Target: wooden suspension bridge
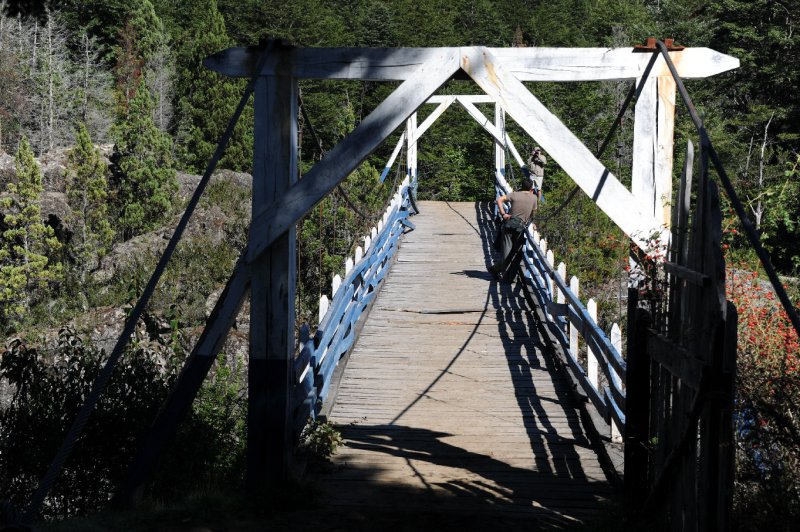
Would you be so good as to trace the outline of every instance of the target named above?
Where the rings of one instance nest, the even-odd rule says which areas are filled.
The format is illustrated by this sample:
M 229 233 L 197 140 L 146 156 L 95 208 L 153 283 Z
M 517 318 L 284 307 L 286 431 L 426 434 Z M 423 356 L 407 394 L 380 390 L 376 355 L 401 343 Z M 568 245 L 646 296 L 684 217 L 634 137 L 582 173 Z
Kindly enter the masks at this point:
M 185 214 L 100 376 L 25 514 L 35 516 L 104 387 L 193 210 L 251 93 L 256 106 L 251 237 L 172 393 L 141 445 L 116 500 L 125 504 L 135 498 L 195 396 L 248 292 L 251 303 L 246 487 L 253 493 L 289 478 L 294 440 L 308 421 L 323 415 L 342 426 L 346 447 L 335 459 L 339 470 L 322 481 L 328 505 L 362 509 L 389 504 L 416 512 L 445 511 L 494 524 L 521 517 L 556 528 L 596 516 L 617 486 L 624 486 L 624 506 L 634 520 L 645 515 L 675 530 L 726 530 L 732 491 L 732 415 L 736 336 L 736 310 L 725 301 L 724 266 L 719 246 L 719 196 L 712 171 L 749 227 L 681 79 L 712 76 L 739 66 L 736 59 L 705 48 L 680 48 L 654 40 L 633 49 L 482 48 L 304 49 L 270 41 L 258 47 L 228 49 L 205 60 L 208 67 L 227 76 L 245 77 L 251 81 Z M 608 332 L 598 326 L 594 301 L 582 302 L 577 277 L 571 277 L 532 225 L 515 252 L 521 267 L 507 271 L 511 284 L 498 283 L 487 272 L 495 212 L 484 204 L 417 203 L 417 149 L 422 134 L 454 103 L 460 104 L 496 142 L 494 180 L 497 195 L 511 191 L 505 175 L 507 152 L 521 166 L 523 161 L 504 129 L 511 117 L 629 237 L 633 248 L 661 254 L 660 260 L 636 263 L 628 295 L 627 340 L 616 323 Z M 396 131 L 403 129 L 382 180 L 405 145 L 407 173 L 381 219 L 332 283 L 331 298 L 322 296 L 318 329 L 294 335 L 295 223 Z M 620 114 L 635 100 L 632 184 L 627 188 L 529 91 L 524 82 L 630 80 L 633 85 Z M 299 181 L 297 177 L 298 79 L 401 81 L 396 90 Z M 697 127 L 700 152 L 696 166 L 693 145 L 689 142 L 678 191 L 673 192 L 674 113 L 678 94 Z M 485 95 L 437 95 L 449 79 L 473 80 Z M 419 124 L 416 110 L 426 104 L 438 106 Z M 477 103 L 495 104 L 493 120 L 478 109 Z

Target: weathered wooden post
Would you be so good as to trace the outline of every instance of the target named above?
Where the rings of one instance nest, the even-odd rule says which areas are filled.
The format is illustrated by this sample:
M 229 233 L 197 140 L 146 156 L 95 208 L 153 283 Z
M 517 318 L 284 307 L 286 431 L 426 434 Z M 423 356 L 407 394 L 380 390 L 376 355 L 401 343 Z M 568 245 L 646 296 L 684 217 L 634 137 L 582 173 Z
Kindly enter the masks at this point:
M 507 178 L 505 174 L 505 143 L 495 139 L 495 165 L 497 173 Z M 499 104 L 495 104 L 495 128 L 500 135 L 504 137 L 505 129 L 505 114 L 502 108 Z
M 291 452 L 289 407 L 290 367 L 295 344 L 294 336 L 296 264 L 295 231 L 292 227 L 276 239 L 265 254 L 251 262 L 251 303 L 247 453 L 247 488 L 251 493 L 261 490 L 270 482 L 284 481 L 288 475 Z M 254 96 L 255 123 L 254 132 L 253 189 L 252 198 L 253 220 L 264 206 L 280 200 L 284 193 L 297 179 L 297 82 L 292 76 L 287 47 L 277 45 L 268 53 L 275 54 L 278 67 L 269 75 L 259 77 L 255 85 Z M 254 225 L 249 238 L 254 239 Z
M 668 74 L 660 77 L 655 71 L 645 81 L 635 106 L 633 160 L 631 191 L 634 197 L 662 225 L 669 226 L 671 219 L 672 178 L 673 162 L 675 98 L 676 92 L 674 79 Z M 641 83 L 641 79 L 637 78 L 637 85 Z
M 414 196 L 416 198 L 417 180 L 417 141 L 418 137 L 417 128 L 417 113 L 415 112 L 406 120 L 407 160 L 407 174 L 411 183 Z
M 649 447 L 649 431 L 650 363 L 646 350 L 649 315 L 644 309 L 638 308 L 638 290 L 631 287 L 628 291 L 628 327 L 627 372 L 625 377 L 626 389 L 626 415 L 624 461 L 625 505 L 630 515 L 638 512 L 650 488 L 648 481 Z

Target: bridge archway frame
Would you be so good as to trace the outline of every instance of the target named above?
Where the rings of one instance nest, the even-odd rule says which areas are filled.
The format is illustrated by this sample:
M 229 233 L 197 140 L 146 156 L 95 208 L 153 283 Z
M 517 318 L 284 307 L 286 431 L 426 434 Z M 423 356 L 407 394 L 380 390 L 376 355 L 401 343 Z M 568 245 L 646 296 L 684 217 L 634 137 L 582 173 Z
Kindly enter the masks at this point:
M 272 42 L 266 47 L 230 48 L 206 59 L 205 66 L 225 76 L 256 78 L 253 180 L 253 212 L 246 260 L 251 284 L 250 390 L 248 421 L 248 484 L 253 490 L 266 479 L 286 478 L 289 465 L 289 424 L 288 404 L 290 364 L 294 351 L 295 223 L 324 197 L 405 122 L 410 176 L 416 179 L 416 113 L 450 78 L 471 79 L 496 103 L 496 127 L 508 113 L 637 245 L 642 246 L 654 232 L 667 237 L 665 209 L 658 209 L 660 197 L 671 197 L 672 142 L 675 87 L 664 80 L 672 75 L 662 57 L 657 58 L 636 108 L 633 187 L 629 191 L 522 83 L 529 81 L 589 81 L 635 79 L 642 76 L 652 56 L 629 49 L 489 48 L 484 47 L 371 49 L 367 48 L 295 48 Z M 403 81 L 388 97 L 299 181 L 297 177 L 297 81 L 308 78 L 383 81 Z M 738 59 L 704 48 L 690 48 L 670 53 L 683 78 L 705 77 L 738 67 Z
M 280 199 L 257 207 L 253 225 L 267 230 L 254 241 L 249 257 L 260 255 L 293 223 L 343 179 L 405 121 L 414 118 L 415 113 L 449 78 L 471 79 L 533 138 L 634 242 L 641 245 L 650 233 L 668 223 L 669 217 L 657 212 L 659 206 L 669 212 L 667 181 L 671 185 L 672 163 L 672 142 L 675 90 L 670 73 L 662 57 L 657 59 L 636 106 L 633 184 L 629 192 L 588 150 L 522 83 L 532 81 L 554 81 L 559 82 L 640 79 L 652 54 L 629 48 L 507 48 L 464 47 L 454 48 L 303 48 L 273 47 L 259 75 L 266 78 L 317 79 L 343 79 L 373 81 L 404 81 L 401 85 L 320 162 L 287 192 L 283 209 L 277 209 Z M 738 67 L 739 60 L 707 48 L 687 48 L 669 53 L 683 79 L 709 77 Z M 205 65 L 227 77 L 252 77 L 259 63 L 262 47 L 230 48 L 205 60 Z M 347 155 L 348 161 L 334 162 Z
M 206 59 L 206 66 L 225 75 L 252 79 L 255 106 L 252 220 L 248 244 L 182 372 L 179 382 L 130 468 L 129 477 L 116 499 L 120 502 L 133 500 L 200 386 L 235 319 L 249 288 L 251 305 L 247 454 L 247 487 L 253 493 L 288 476 L 291 461 L 290 376 L 294 351 L 295 223 L 407 120 L 447 81 L 454 77 L 472 79 L 567 171 L 583 170 L 575 181 L 585 190 L 594 186 L 598 199 L 608 203 L 613 191 L 623 190 L 623 198 L 633 202 L 633 194 L 625 189 L 551 113 L 522 85 L 523 81 L 564 81 L 634 79 L 642 75 L 652 55 L 632 53 L 630 49 L 492 49 L 479 47 L 422 49 L 313 49 L 293 48 L 271 41 L 262 47 L 228 49 Z M 297 175 L 297 80 L 305 78 L 327 79 L 402 80 L 400 86 L 298 182 Z M 683 77 L 702 77 L 738 67 L 738 60 L 707 49 L 686 49 L 674 55 Z M 538 126 L 550 126 L 559 134 L 546 143 L 535 132 Z M 654 73 L 668 72 L 667 66 L 657 57 Z M 637 217 L 621 217 L 622 221 L 635 222 Z M 569 151 L 573 146 L 580 150 L 579 157 Z M 641 217 L 652 225 L 655 216 Z M 50 470 L 57 472 L 60 467 L 56 460 Z M 28 508 L 37 508 L 43 495 Z M 39 491 L 46 495 L 47 482 Z

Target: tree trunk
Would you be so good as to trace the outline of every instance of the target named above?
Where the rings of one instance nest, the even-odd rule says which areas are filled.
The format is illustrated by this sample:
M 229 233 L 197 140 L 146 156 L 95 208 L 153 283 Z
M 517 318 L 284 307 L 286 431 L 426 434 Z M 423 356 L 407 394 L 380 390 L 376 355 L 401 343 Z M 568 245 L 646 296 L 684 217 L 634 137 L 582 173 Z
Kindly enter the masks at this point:
M 773 112 L 764 128 L 764 134 L 760 152 L 759 169 L 758 183 L 759 197 L 757 204 L 754 210 L 755 224 L 756 229 L 759 231 L 764 211 L 764 206 L 761 197 L 764 187 L 764 176 L 765 154 L 768 138 L 768 129 L 774 116 L 774 112 Z

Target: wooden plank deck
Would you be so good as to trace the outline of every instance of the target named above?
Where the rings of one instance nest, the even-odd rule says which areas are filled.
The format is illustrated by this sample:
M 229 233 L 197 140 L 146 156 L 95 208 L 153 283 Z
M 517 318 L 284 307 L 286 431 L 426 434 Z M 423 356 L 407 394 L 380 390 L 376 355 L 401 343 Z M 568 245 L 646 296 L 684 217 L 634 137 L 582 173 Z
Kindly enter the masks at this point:
M 397 259 L 363 329 L 342 376 L 330 419 L 341 427 L 346 443 L 334 457 L 334 471 L 320 477 L 325 505 L 359 511 L 383 507 L 399 512 L 457 515 L 462 524 L 515 522 L 522 520 L 531 527 L 560 528 L 596 517 L 613 492 L 585 433 L 566 384 L 543 351 L 532 314 L 514 287 L 498 283 L 487 272 L 493 228 L 484 207 L 471 203 L 420 202 L 421 214 L 411 219 L 417 228 L 405 236 Z

